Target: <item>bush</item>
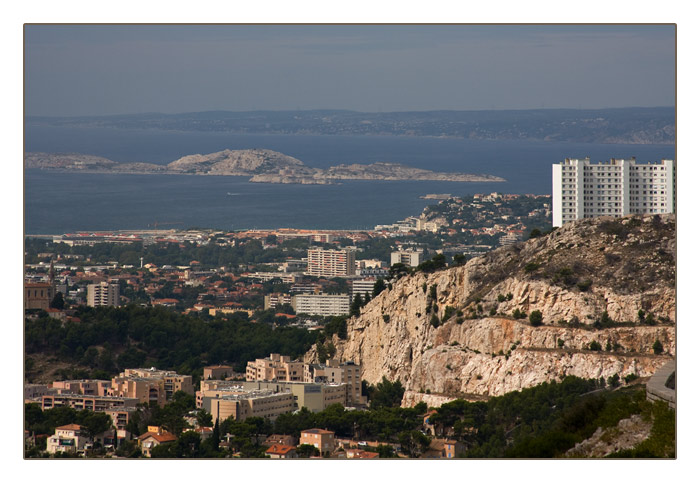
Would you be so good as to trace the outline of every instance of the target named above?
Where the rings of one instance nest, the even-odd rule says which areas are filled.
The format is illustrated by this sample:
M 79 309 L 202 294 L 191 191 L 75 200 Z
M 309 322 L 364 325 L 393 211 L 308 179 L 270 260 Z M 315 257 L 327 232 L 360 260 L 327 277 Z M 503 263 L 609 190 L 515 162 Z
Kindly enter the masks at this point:
M 536 327 L 541 326 L 543 322 L 543 317 L 541 311 L 537 310 L 534 311 L 529 314 L 529 319 L 531 326 Z
M 600 351 L 602 348 L 601 344 L 596 341 L 592 341 L 589 345 L 589 349 L 595 351 Z
M 527 315 L 525 312 L 521 312 L 519 309 L 515 309 L 512 313 L 513 318 L 517 319 L 521 319 L 527 317 Z
M 524 270 L 526 273 L 530 273 L 535 271 L 541 266 L 537 263 L 533 262 L 530 262 L 525 265 Z
M 662 353 L 663 351 L 663 347 L 660 341 L 657 339 L 654 343 L 652 347 L 654 354 L 658 355 Z
M 619 386 L 620 384 L 620 380 L 619 373 L 618 375 L 617 373 L 612 376 L 608 377 L 607 382 L 609 386 L 614 388 Z
M 589 279 L 583 281 L 578 283 L 577 286 L 581 292 L 585 292 L 589 290 L 590 286 L 592 285 L 592 281 Z
M 437 315 L 435 314 L 433 314 L 431 318 L 430 323 L 434 328 L 436 328 L 440 325 L 440 321 Z

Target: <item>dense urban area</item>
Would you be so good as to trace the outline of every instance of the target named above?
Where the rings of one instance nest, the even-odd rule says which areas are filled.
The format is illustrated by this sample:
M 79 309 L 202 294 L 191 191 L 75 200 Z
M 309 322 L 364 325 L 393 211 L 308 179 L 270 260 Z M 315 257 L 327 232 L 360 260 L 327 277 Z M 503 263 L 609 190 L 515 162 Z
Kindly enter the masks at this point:
M 663 403 L 650 401 L 632 376 L 591 379 L 572 377 L 492 398 L 458 399 L 434 408 L 424 402 L 401 408 L 405 387 L 386 378 L 373 385 L 362 379 L 362 361 L 337 360 L 333 341 L 347 337 L 347 319 L 407 273 L 430 273 L 466 263 L 469 258 L 551 232 L 551 196 L 491 194 L 459 198 L 440 193 L 428 196 L 441 202 L 427 207 L 421 215 L 365 231 L 333 231 L 286 229 L 231 232 L 199 229 L 66 234 L 25 238 L 25 457 L 350 458 L 577 457 L 575 443 L 591 436 L 600 427 L 612 430 L 623 416 L 641 414 L 654 419 L 654 434 L 636 449 L 617 451 L 613 456 L 666 456 L 673 445 L 675 413 Z M 304 355 L 314 347 L 318 361 L 304 360 Z

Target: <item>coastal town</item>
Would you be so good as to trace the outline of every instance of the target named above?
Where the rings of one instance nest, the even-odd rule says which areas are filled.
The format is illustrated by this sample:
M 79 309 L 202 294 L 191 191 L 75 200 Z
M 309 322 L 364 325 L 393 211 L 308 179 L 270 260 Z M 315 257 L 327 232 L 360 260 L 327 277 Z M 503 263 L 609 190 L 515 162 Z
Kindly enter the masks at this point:
M 257 320 L 269 320 L 271 310 L 284 305 L 288 310 L 273 314 L 276 323 L 297 324 L 314 329 L 319 317 L 348 314 L 353 300 L 371 293 L 378 279 L 389 279 L 392 267 L 415 267 L 437 255 L 465 260 L 495 248 L 527 239 L 532 230 L 544 231 L 550 227 L 550 196 L 504 195 L 493 193 L 465 198 L 449 198 L 426 208 L 421 215 L 365 231 L 338 231 L 287 229 L 227 232 L 211 230 L 149 230 L 102 233 L 84 233 L 27 237 L 25 276 L 28 309 L 40 309 L 61 320 L 73 320 L 75 306 L 121 305 L 131 303 L 170 308 L 183 312 L 214 316 L 242 312 Z
M 426 196 L 440 202 L 425 209 L 420 215 L 365 231 L 340 231 L 287 229 L 229 232 L 196 229 L 180 231 L 161 229 L 26 237 L 25 302 L 27 323 L 45 324 L 52 321 L 63 329 L 85 325 L 102 310 L 131 306 L 147 310 L 162 310 L 205 321 L 242 321 L 276 329 L 297 330 L 309 334 L 326 363 L 312 364 L 286 354 L 275 353 L 250 360 L 222 361 L 181 374 L 162 368 L 125 367 L 129 364 L 155 361 L 90 347 L 75 348 L 74 356 L 86 370 L 62 369 L 59 361 L 41 361 L 28 351 L 25 361 L 25 401 L 27 408 L 26 450 L 28 455 L 113 456 L 171 456 L 183 438 L 192 438 L 212 456 L 289 458 L 298 457 L 375 458 L 381 456 L 454 458 L 463 448 L 447 436 L 447 428 L 436 434 L 426 407 L 393 410 L 411 412 L 402 441 L 357 429 L 335 432 L 315 427 L 295 427 L 290 431 L 276 426 L 294 413 L 325 415 L 335 410 L 364 412 L 381 407 L 382 392 L 401 394 L 389 381 L 371 387 L 361 381 L 362 362 L 334 360 L 334 348 L 324 339 L 344 330 L 344 321 L 405 271 L 429 269 L 436 264 L 460 264 L 480 253 L 523 240 L 533 231 L 546 231 L 551 213 L 550 196 L 490 194 L 458 198 L 447 194 Z M 234 433 L 247 423 L 244 439 Z M 250 420 L 261 426 L 251 435 Z M 104 415 L 100 418 L 86 416 L 86 411 Z

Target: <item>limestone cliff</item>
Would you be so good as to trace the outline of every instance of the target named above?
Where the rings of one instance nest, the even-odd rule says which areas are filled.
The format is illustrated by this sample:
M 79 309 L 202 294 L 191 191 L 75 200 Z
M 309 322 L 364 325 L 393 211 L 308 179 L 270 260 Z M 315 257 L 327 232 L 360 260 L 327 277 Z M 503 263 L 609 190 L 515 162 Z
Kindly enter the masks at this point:
M 345 341 L 333 336 L 339 359 L 362 362 L 364 379 L 375 384 L 383 377 L 401 381 L 407 389 L 403 404 L 410 405 L 428 396 L 445 398 L 499 395 L 569 375 L 591 378 L 631 375 L 648 376 L 675 354 L 675 216 L 674 215 L 591 219 L 568 224 L 546 236 L 490 252 L 461 266 L 430 274 L 418 273 L 401 278 L 363 308 L 360 316 L 349 319 Z M 528 313 L 541 311 L 544 325 L 533 327 L 527 318 L 514 318 L 513 311 Z M 658 339 L 664 350 L 655 355 L 652 347 Z M 313 348 L 306 356 L 307 361 L 317 357 Z M 591 342 L 600 343 L 600 350 L 591 350 Z

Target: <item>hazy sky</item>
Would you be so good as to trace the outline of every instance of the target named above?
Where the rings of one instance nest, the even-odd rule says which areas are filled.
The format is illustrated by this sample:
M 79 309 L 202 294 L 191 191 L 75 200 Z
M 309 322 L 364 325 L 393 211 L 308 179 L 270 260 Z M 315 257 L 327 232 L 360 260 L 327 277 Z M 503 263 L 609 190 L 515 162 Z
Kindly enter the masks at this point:
M 335 108 L 363 111 L 392 111 L 450 109 L 586 108 L 675 105 L 675 27 L 671 25 L 524 26 L 448 25 L 323 25 L 230 25 L 226 26 L 108 25 L 26 25 L 25 30 L 25 110 L 26 115 L 92 115 L 149 112 L 171 113 L 210 110 L 269 110 Z

